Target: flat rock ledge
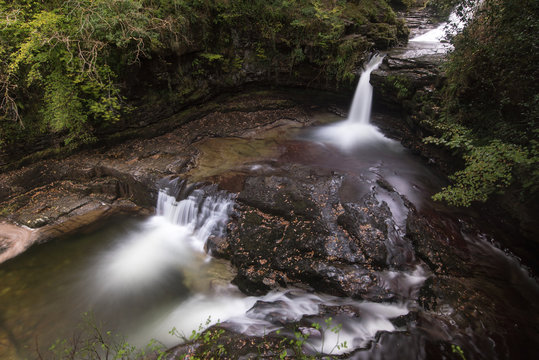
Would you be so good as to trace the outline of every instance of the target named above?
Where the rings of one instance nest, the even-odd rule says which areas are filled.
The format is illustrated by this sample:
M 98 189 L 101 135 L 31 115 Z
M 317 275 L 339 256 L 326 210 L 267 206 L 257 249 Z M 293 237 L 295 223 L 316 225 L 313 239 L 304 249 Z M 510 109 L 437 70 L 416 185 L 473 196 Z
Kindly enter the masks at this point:
M 190 171 L 197 167 L 207 139 L 232 138 L 241 138 L 245 141 L 256 140 L 259 133 L 274 128 L 282 128 L 284 123 L 302 127 L 310 118 L 311 105 L 304 105 L 303 100 L 290 100 L 290 94 L 285 93 L 261 91 L 231 96 L 212 105 L 211 111 L 203 107 L 198 118 L 186 123 L 182 114 L 177 114 L 166 120 L 172 129 L 156 137 L 131 140 L 110 147 L 83 151 L 61 160 L 49 159 L 15 170 L 0 174 L 0 263 L 21 253 L 31 245 L 88 228 L 111 216 L 126 214 L 148 215 L 153 211 L 157 198 L 159 180 L 168 177 L 193 177 Z M 198 109 L 188 109 L 190 116 Z M 144 130 L 151 133 L 158 130 L 152 128 Z M 202 173 L 199 180 L 209 178 Z

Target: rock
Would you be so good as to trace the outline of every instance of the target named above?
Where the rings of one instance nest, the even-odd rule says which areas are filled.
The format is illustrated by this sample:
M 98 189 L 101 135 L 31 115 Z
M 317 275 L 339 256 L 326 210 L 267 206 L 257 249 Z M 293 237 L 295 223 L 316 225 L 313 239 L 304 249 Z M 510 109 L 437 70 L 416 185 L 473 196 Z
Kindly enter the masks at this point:
M 328 111 L 339 116 L 343 118 L 346 118 L 348 115 L 347 111 L 341 108 L 334 105 L 332 105 L 328 107 Z
M 320 209 L 313 197 L 317 195 L 314 187 L 315 181 L 301 183 L 291 180 L 290 178 L 278 176 L 272 176 L 268 177 L 258 177 L 248 178 L 245 182 L 243 191 L 239 195 L 238 200 L 257 208 L 268 212 L 288 218 L 292 218 L 296 216 L 304 216 L 313 219 L 320 214 Z M 325 184 L 319 186 L 330 185 L 326 180 Z M 327 181 L 331 182 L 332 178 Z
M 351 317 L 360 317 L 361 315 L 359 308 L 353 305 L 342 305 L 336 306 L 320 304 L 319 307 L 319 315 L 326 318 L 333 317 L 336 315 L 345 315 Z
M 147 211 L 131 202 L 122 201 L 111 205 L 104 205 L 99 202 L 93 202 L 85 204 L 84 206 L 74 211 L 64 218 L 62 218 L 55 223 L 49 224 L 40 228 L 36 234 L 36 242 L 42 243 L 52 239 L 84 231 L 91 231 L 105 220 L 115 216 L 128 214 L 133 215 L 148 215 Z
M 49 223 L 50 221 L 51 220 L 47 217 L 40 217 L 27 221 L 27 226 L 28 226 L 35 229 L 43 226 Z
M 409 211 L 406 224 L 406 237 L 412 241 L 417 257 L 424 261 L 435 274 L 457 274 L 461 275 L 470 272 L 466 264 L 468 257 L 460 248 L 465 246 L 465 242 L 460 233 L 459 229 L 450 227 L 451 223 L 440 218 L 438 214 L 431 213 L 428 218 L 419 215 L 417 210 Z
M 15 170 L 0 174 L 0 219 L 17 224 L 22 224 L 36 228 L 45 228 L 51 225 L 58 226 L 74 217 L 78 217 L 102 207 L 114 207 L 123 201 L 150 209 L 156 205 L 158 181 L 168 175 L 187 174 L 199 154 L 192 142 L 196 138 L 243 136 L 254 138 L 262 131 L 274 127 L 278 129 L 284 128 L 283 122 L 299 127 L 309 120 L 302 104 L 278 93 L 265 92 L 254 94 L 242 94 L 222 99 L 219 103 L 212 103 L 177 114 L 162 122 L 148 125 L 147 134 L 139 134 L 141 139 L 128 141 L 111 147 L 84 151 L 61 160 L 50 159 Z M 242 190 L 235 183 L 245 175 L 240 173 L 228 179 L 228 189 Z M 166 130 L 171 131 L 163 135 L 147 139 Z M 213 178 L 216 182 L 221 179 L 219 174 Z M 58 235 L 65 231 L 59 230 Z M 185 123 L 188 118 L 191 122 Z
M 366 257 L 371 259 L 373 264 L 380 266 L 385 265 L 388 256 L 387 245 L 385 242 L 388 238 L 388 225 L 386 221 L 391 222 L 392 218 L 391 211 L 386 203 L 379 204 L 377 200 L 371 197 L 364 201 L 370 206 L 367 207 L 362 204 L 351 204 L 349 203 L 343 204 L 344 213 L 338 217 L 338 223 L 352 236 L 355 241 L 350 244 L 354 247 L 360 247 L 361 251 Z
M 285 324 L 289 323 L 295 319 L 289 315 L 285 312 L 278 308 L 283 306 L 287 304 L 284 301 L 280 300 L 269 302 L 258 300 L 253 306 L 247 313 L 250 314 L 258 314 L 257 318 L 262 319 L 274 324 L 287 325 Z M 263 317 L 260 317 L 259 314 L 263 314 Z
M 173 174 L 177 174 L 182 173 L 185 168 L 186 168 L 190 161 L 191 160 L 187 157 L 185 158 L 181 158 L 166 166 L 166 171 L 167 171 Z
M 380 286 L 376 271 L 404 263 L 414 257 L 403 257 L 399 261 L 386 250 L 392 236 L 398 236 L 391 212 L 387 204 L 376 200 L 374 187 L 356 202 L 340 202 L 344 176 L 324 170 L 297 164 L 283 165 L 271 173 L 246 178 L 244 188 L 237 197 L 238 204 L 229 225 L 226 238 L 209 238 L 208 247 L 214 256 L 230 259 L 239 271 L 234 281 L 246 294 L 262 294 L 270 289 L 285 286 L 309 286 L 317 290 L 337 295 L 376 300 L 389 299 L 394 296 Z
M 311 276 L 316 280 L 315 285 L 318 290 L 339 296 L 345 296 L 354 298 L 367 299 L 375 301 L 389 300 L 393 297 L 377 285 L 377 278 L 374 272 L 357 265 L 352 265 L 333 263 L 328 264 L 324 262 L 319 261 L 313 263 Z
M 284 336 L 273 333 L 268 334 L 263 337 L 249 336 L 237 333 L 227 328 L 227 323 L 219 325 L 214 325 L 203 332 L 208 334 L 210 341 L 203 342 L 204 336 L 168 350 L 163 356 L 163 360 L 168 360 L 196 358 L 203 358 L 208 355 L 219 354 L 219 359 L 235 359 L 244 360 L 260 358 L 274 359 L 278 359 L 286 348 L 289 355 L 288 358 L 294 354 L 293 350 L 289 348 L 288 341 L 284 342 Z

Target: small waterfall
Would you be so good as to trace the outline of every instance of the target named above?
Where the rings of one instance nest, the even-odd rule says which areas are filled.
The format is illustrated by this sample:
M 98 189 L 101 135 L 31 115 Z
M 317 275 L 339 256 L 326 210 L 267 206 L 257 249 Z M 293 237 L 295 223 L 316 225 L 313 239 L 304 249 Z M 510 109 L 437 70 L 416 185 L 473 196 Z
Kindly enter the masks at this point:
M 370 83 L 370 74 L 379 67 L 383 60 L 384 56 L 383 55 L 375 54 L 367 64 L 360 77 L 354 96 L 348 118 L 348 121 L 363 124 L 368 124 L 370 121 L 371 109 L 372 105 L 373 89 Z
M 105 298 L 143 292 L 165 281 L 167 277 L 176 274 L 195 271 L 207 258 L 204 252 L 205 244 L 210 235 L 220 236 L 224 233 L 228 218 L 233 208 L 234 200 L 232 195 L 217 190 L 215 186 L 208 186 L 196 189 L 177 179 L 167 183 L 166 187 L 159 192 L 156 215 L 141 223 L 138 229 L 127 234 L 102 256 L 95 268 L 100 276 L 96 278 L 99 283 L 96 287 L 100 289 L 97 293 L 98 297 Z M 186 197 L 178 201 L 177 197 Z
M 354 96 L 348 118 L 343 121 L 319 128 L 313 132 L 313 137 L 317 140 L 330 143 L 346 151 L 348 151 L 367 146 L 371 148 L 382 146 L 392 145 L 394 141 L 387 138 L 374 126 L 370 124 L 373 93 L 373 89 L 370 83 L 370 79 L 371 73 L 379 67 L 385 55 L 381 55 L 375 54 L 366 65 L 360 77 Z
M 442 44 L 448 37 L 452 37 L 462 30 L 473 17 L 477 9 L 481 4 L 483 0 L 476 0 L 465 3 L 461 9 L 455 8 L 449 16 L 448 21 L 441 24 L 436 28 L 429 31 L 410 40 L 412 42 L 438 44 L 442 49 L 447 51 L 453 47 L 448 44 Z
M 228 218 L 233 208 L 234 201 L 232 195 L 222 191 L 217 191 L 214 186 L 210 186 L 199 189 L 189 189 L 184 181 L 180 181 L 177 179 L 171 182 L 166 188 L 159 191 L 156 211 L 156 215 L 163 217 L 173 224 L 188 228 L 193 234 L 191 243 L 197 250 L 202 251 L 209 236 L 211 235 L 222 236 L 224 232 Z M 187 197 L 178 201 L 177 197 L 182 195 Z
M 368 344 L 379 331 L 393 331 L 397 329 L 390 320 L 409 313 L 407 303 L 378 304 L 322 294 L 314 294 L 298 289 L 276 290 L 260 297 L 242 295 L 236 287 L 218 280 L 215 275 L 224 276 L 225 268 L 220 268 L 218 262 L 203 254 L 204 244 L 210 235 L 224 235 L 228 218 L 233 209 L 234 201 L 233 195 L 217 190 L 215 186 L 197 187 L 178 180 L 161 182 L 156 209 L 156 215 L 141 223 L 140 227 L 122 237 L 116 245 L 106 251 L 89 273 L 94 282 L 85 281 L 84 286 L 90 290 L 84 300 L 94 299 L 94 304 L 101 309 L 101 316 L 109 320 L 118 314 L 137 314 L 142 318 L 134 325 L 128 322 L 123 325 L 128 331 L 129 341 L 134 344 L 146 344 L 149 337 L 154 337 L 167 346 L 177 345 L 178 339 L 170 335 L 170 329 L 175 328 L 179 331 L 188 334 L 202 323 L 208 326 L 218 321 L 226 328 L 251 336 L 263 336 L 272 331 L 283 328 L 283 324 L 290 321 L 299 321 L 306 315 L 323 326 L 326 339 L 314 336 L 308 343 L 310 347 L 321 352 L 343 353 Z M 322 305 L 331 306 L 345 306 L 357 309 L 363 316 L 337 319 L 343 328 L 338 337 L 323 325 L 326 319 L 318 314 Z M 400 284 L 403 292 L 418 291 L 421 280 L 408 285 L 406 274 L 388 274 L 389 279 Z M 339 340 L 347 342 L 349 347 L 336 351 L 334 347 Z M 161 297 L 166 300 L 157 301 Z
M 221 321 L 221 326 L 230 330 L 250 336 L 263 337 L 276 330 L 283 329 L 285 323 L 302 321 L 302 318 L 321 325 L 324 335 L 313 333 L 307 342 L 308 347 L 318 352 L 336 355 L 352 351 L 358 348 L 367 346 L 369 342 L 373 340 L 380 331 L 394 331 L 398 328 L 390 321 L 409 313 L 407 303 L 376 303 L 317 293 L 310 293 L 304 290 L 291 288 L 272 291 L 261 297 L 233 297 L 220 294 L 211 297 L 205 296 L 196 296 L 181 304 L 166 317 L 161 318 L 153 323 L 147 324 L 148 328 L 147 332 L 155 336 L 161 334 L 160 339 L 167 339 L 166 334 L 171 328 L 180 326 L 187 321 L 191 327 L 187 326 L 183 329 L 188 331 L 197 325 L 196 320 L 200 319 L 200 313 L 213 318 L 218 317 Z M 337 307 L 345 306 L 349 309 L 354 309 L 362 315 L 358 317 L 337 316 L 332 326 L 340 324 L 342 328 L 337 334 L 329 329 L 326 323 L 327 318 L 319 314 L 321 306 Z M 335 345 L 346 341 L 348 345 L 336 350 Z M 164 341 L 169 346 L 175 345 L 175 340 L 170 342 Z M 414 285 L 417 290 L 421 287 L 422 283 Z M 196 317 L 195 321 L 190 319 Z

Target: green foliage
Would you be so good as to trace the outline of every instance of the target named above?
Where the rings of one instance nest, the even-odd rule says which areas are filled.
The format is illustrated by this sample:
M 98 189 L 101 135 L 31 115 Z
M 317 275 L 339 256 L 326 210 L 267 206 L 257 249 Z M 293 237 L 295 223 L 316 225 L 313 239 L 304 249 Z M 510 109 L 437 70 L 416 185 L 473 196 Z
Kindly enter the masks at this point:
M 449 15 L 458 5 L 463 3 L 463 1 L 469 1 L 467 0 L 429 0 L 425 3 L 428 6 L 435 11 L 435 12 L 440 18 L 445 20 Z
M 139 62 L 162 44 L 162 32 L 178 30 L 183 19 L 180 15 L 173 20 L 168 18 L 162 19 L 155 16 L 156 9 L 144 7 L 142 1 L 132 0 L 103 1 L 72 0 L 63 2 L 17 1 L 0 3 L 0 10 L 8 15 L 0 20 L 0 32 L 3 50 L 0 54 L 0 83 L 3 95 L 1 106 L 4 121 L 15 120 L 24 126 L 28 112 L 24 111 L 25 104 L 35 96 L 41 103 L 39 124 L 28 124 L 55 132 L 67 130 L 66 142 L 86 143 L 94 140 L 93 128 L 116 122 L 121 114 L 122 100 L 119 87 L 115 82 L 120 67 Z
M 483 146 L 472 146 L 471 149 L 464 157 L 466 165 L 464 169 L 455 173 L 450 178 L 456 183 L 445 188 L 439 193 L 434 196 L 434 200 L 445 200 L 450 203 L 457 206 L 469 206 L 472 201 L 486 201 L 489 195 L 500 191 L 508 186 L 512 183 L 514 169 L 517 165 L 523 166 L 531 164 L 528 151 L 519 146 L 511 144 L 507 144 L 498 140 L 494 140 L 487 145 Z
M 397 98 L 400 100 L 405 99 L 411 97 L 413 93 L 411 84 L 409 79 L 404 76 L 396 76 L 392 75 L 388 76 L 386 82 L 390 84 L 397 92 Z
M 301 331 L 297 330 L 293 332 L 294 337 L 283 337 L 277 345 L 277 352 L 282 360 L 293 354 L 293 359 L 298 359 L 307 360 L 320 358 L 323 354 L 323 358 L 329 359 L 335 350 L 340 350 L 348 348 L 348 345 L 346 341 L 342 342 L 339 341 L 339 335 L 342 329 L 342 324 L 334 324 L 333 319 L 330 317 L 324 320 L 324 325 L 317 323 L 311 323 L 312 328 L 320 332 L 321 336 L 321 342 L 320 349 L 316 349 L 308 342 L 309 338 L 309 333 L 305 333 Z M 327 332 L 333 333 L 337 335 L 337 339 L 332 349 L 327 353 L 322 353 Z M 309 348 L 310 352 L 318 355 L 307 355 L 306 348 Z M 281 331 L 277 331 L 276 334 L 280 335 Z
M 70 360 L 78 360 L 82 359 L 91 360 L 132 360 L 146 358 L 151 355 L 156 359 L 162 359 L 165 354 L 163 345 L 154 340 L 150 341 L 144 349 L 137 348 L 129 343 L 122 337 L 110 331 L 105 331 L 103 323 L 98 323 L 91 314 L 85 313 L 79 327 L 79 331 L 74 334 L 72 338 L 68 339 L 57 340 L 48 350 L 47 354 L 38 353 L 39 359 Z
M 462 349 L 459 345 L 451 345 L 452 351 L 452 352 L 458 355 L 462 360 L 466 360 L 466 358 Z
M 539 3 L 532 1 L 502 0 L 484 0 L 469 25 L 453 40 L 455 48 L 446 64 L 447 83 L 444 88 L 443 113 L 441 118 L 429 125 L 436 135 L 425 141 L 448 147 L 465 160 L 465 168 L 452 176 L 453 184 L 434 197 L 437 201 L 443 199 L 454 205 L 467 206 L 473 201 L 486 201 L 489 195 L 501 192 L 510 185 L 519 188 L 523 197 L 530 201 L 538 195 L 539 179 L 537 168 L 539 160 L 537 149 L 539 131 L 537 125 L 539 110 L 539 52 L 528 50 L 539 48 L 539 39 L 536 35 L 539 31 Z M 468 15 L 460 12 L 464 18 Z
M 301 331 L 296 326 L 290 335 L 283 335 L 282 331 L 278 330 L 270 336 L 265 336 L 259 339 L 256 349 L 260 358 L 270 357 L 271 358 L 308 360 L 321 358 L 330 359 L 335 349 L 341 350 L 347 348 L 347 341 L 339 342 L 339 334 L 342 328 L 342 324 L 334 324 L 331 317 L 324 321 L 324 325 L 317 323 L 311 324 L 312 328 L 318 330 L 322 337 L 322 344 L 320 349 L 313 348 L 309 341 L 309 334 Z M 198 360 L 207 359 L 215 359 L 225 357 L 232 355 L 225 345 L 230 345 L 230 343 L 225 335 L 225 331 L 217 325 L 205 330 L 211 322 L 208 318 L 204 327 L 201 323 L 198 330 L 194 330 L 189 338 L 184 336 L 173 329 L 171 333 L 181 338 L 185 341 L 197 344 L 199 346 L 191 347 L 187 347 L 188 353 L 183 355 L 181 359 L 194 359 Z M 337 340 L 333 348 L 326 355 L 320 352 L 324 347 L 324 339 L 329 331 L 337 335 Z
M 37 349 L 37 355 L 39 359 L 70 360 L 86 359 L 91 360 L 108 360 L 163 359 L 169 354 L 161 343 L 152 340 L 143 348 L 138 348 L 130 344 L 121 336 L 105 329 L 104 324 L 97 322 L 91 314 L 85 313 L 78 329 L 71 338 L 59 339 L 44 353 Z M 278 330 L 270 337 L 265 336 L 257 340 L 257 348 L 260 357 L 271 356 L 275 358 L 288 359 L 292 358 L 305 360 L 322 358 L 329 359 L 335 350 L 342 350 L 348 347 L 347 342 L 339 342 L 339 335 L 343 325 L 334 323 L 331 317 L 324 320 L 324 324 L 312 323 L 312 328 L 320 332 L 322 341 L 321 349 L 315 349 L 309 342 L 309 334 L 301 331 L 295 327 L 291 335 L 284 335 Z M 174 328 L 168 333 L 188 344 L 185 348 L 187 352 L 178 358 L 195 360 L 229 358 L 233 355 L 227 347 L 230 343 L 224 329 L 220 327 L 219 322 L 211 327 L 211 317 L 207 318 L 205 324 L 201 324 L 188 337 Z M 332 349 L 326 355 L 320 352 L 324 347 L 324 340 L 328 333 L 337 334 L 337 339 Z M 189 346 L 193 343 L 197 346 Z
M 182 355 L 179 359 L 187 359 L 196 360 L 220 358 L 226 356 L 227 352 L 223 344 L 220 344 L 219 341 L 225 332 L 223 329 L 219 328 L 219 322 L 212 328 L 205 330 L 211 323 L 211 315 L 206 321 L 205 325 L 201 324 L 199 325 L 198 330 L 193 330 L 191 334 L 188 338 L 183 334 L 179 333 L 175 328 L 168 332 L 185 342 L 199 342 L 202 346 L 196 350 L 196 354 L 190 353 Z
M 40 124 L 29 124 L 55 132 L 67 131 L 66 143 L 87 143 L 95 140 L 92 128 L 117 121 L 120 115 L 121 101 L 119 88 L 114 82 L 116 74 L 110 67 L 120 60 L 129 63 L 138 62 L 142 56 L 147 56 L 157 39 L 154 29 L 159 27 L 150 14 L 141 13 L 142 2 L 132 0 L 103 1 L 73 0 L 62 2 L 60 6 L 53 3 L 32 2 L 27 14 L 23 11 L 30 2 L 18 1 L 0 4 L 1 11 L 13 15 L 0 19 L 2 44 L 7 51 L 0 52 L 0 80 L 3 96 L 1 107 L 4 113 L 4 121 L 11 119 L 18 121 L 23 125 L 24 105 L 35 95 L 41 103 Z

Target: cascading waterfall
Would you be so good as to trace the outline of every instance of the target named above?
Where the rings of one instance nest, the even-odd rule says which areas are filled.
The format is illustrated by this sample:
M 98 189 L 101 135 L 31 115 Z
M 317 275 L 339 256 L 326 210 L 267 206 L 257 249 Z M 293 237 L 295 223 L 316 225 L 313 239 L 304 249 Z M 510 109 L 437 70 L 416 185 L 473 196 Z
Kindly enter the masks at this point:
M 197 188 L 177 179 L 170 181 L 163 181 L 158 196 L 155 215 L 138 225 L 138 227 L 119 239 L 113 247 L 101 254 L 88 273 L 92 286 L 87 297 L 96 309 L 102 309 L 100 315 L 110 320 L 117 313 L 143 313 L 149 316 L 147 320 L 134 324 L 126 324 L 128 338 L 135 344 L 145 345 L 152 336 L 170 347 L 180 340 L 168 333 L 174 327 L 186 335 L 203 323 L 210 325 L 217 321 L 244 314 L 257 299 L 244 297 L 235 286 L 229 285 L 232 274 L 229 268 L 205 253 L 205 244 L 210 235 L 220 236 L 224 233 L 228 219 L 234 205 L 234 195 L 218 190 L 213 185 Z M 212 321 L 205 323 L 211 315 Z
M 171 188 L 175 188 L 176 184 L 159 192 L 156 210 L 156 215 L 163 217 L 171 223 L 180 226 L 185 227 L 193 233 L 191 237 L 191 244 L 196 250 L 202 251 L 209 236 L 213 234 L 219 236 L 223 234 L 229 215 L 233 208 L 233 199 L 230 194 L 212 189 L 212 195 L 207 195 L 209 189 L 195 189 L 186 198 L 179 201 L 176 200 L 176 194 L 169 194 Z M 180 191 L 185 187 L 180 184 Z
M 99 281 L 100 294 L 104 297 L 144 291 L 179 269 L 192 268 L 199 265 L 198 259 L 205 260 L 204 247 L 209 235 L 221 235 L 224 231 L 228 217 L 233 208 L 234 201 L 232 195 L 208 187 L 192 190 L 187 194 L 182 194 L 185 198 L 177 201 L 179 190 L 185 190 L 185 184 L 175 180 L 164 189 L 159 191 L 156 214 L 140 225 L 141 229 L 132 232 L 120 241 L 98 261 L 96 268 L 101 275 Z
M 370 146 L 368 147 L 391 144 L 394 142 L 387 138 L 374 126 L 370 124 L 371 110 L 372 106 L 373 90 L 370 80 L 371 73 L 379 67 L 383 60 L 384 55 L 375 54 L 366 65 L 360 77 L 354 96 L 348 118 L 344 121 L 319 128 L 313 133 L 314 139 L 324 142 L 330 143 L 346 151 L 352 150 L 359 147 Z

